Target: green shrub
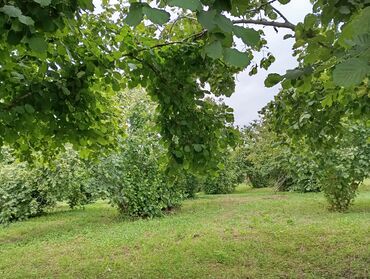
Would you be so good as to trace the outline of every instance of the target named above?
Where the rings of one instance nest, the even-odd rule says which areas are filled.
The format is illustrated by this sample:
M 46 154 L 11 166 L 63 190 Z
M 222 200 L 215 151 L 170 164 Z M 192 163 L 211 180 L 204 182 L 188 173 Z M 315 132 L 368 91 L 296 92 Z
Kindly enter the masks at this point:
M 236 165 L 234 160 L 232 160 L 230 154 L 225 154 L 221 168 L 215 174 L 211 175 L 207 175 L 204 179 L 203 184 L 202 182 L 204 192 L 207 194 L 226 194 L 234 192 L 235 189 L 238 184 L 238 174 L 236 170 Z
M 1 153 L 0 170 L 0 223 L 5 223 L 20 220 L 39 215 L 54 207 L 58 201 L 64 201 L 68 203 L 71 208 L 84 205 L 95 200 L 98 196 L 94 188 L 89 185 L 89 174 L 84 163 L 78 156 L 76 152 L 67 146 L 65 151 L 61 152 L 50 162 L 47 165 L 38 163 L 37 160 L 31 165 L 25 162 L 17 162 L 11 154 L 10 150 L 3 148 Z
M 94 183 L 107 198 L 113 206 L 117 207 L 120 213 L 128 216 L 149 218 L 163 215 L 164 212 L 180 205 L 183 195 L 183 191 L 179 185 L 175 183 L 175 179 L 169 179 L 165 171 L 167 164 L 167 154 L 165 148 L 160 142 L 160 137 L 155 129 L 153 120 L 155 107 L 148 100 L 144 101 L 140 100 L 135 102 L 131 108 L 127 108 L 127 137 L 123 139 L 119 140 L 119 145 L 116 152 L 109 156 L 101 159 L 101 163 L 93 168 Z M 144 94 L 143 99 L 147 98 Z
M 96 200 L 100 196 L 96 188 L 90 184 L 90 174 L 88 168 L 88 163 L 81 160 L 76 151 L 73 150 L 70 146 L 66 146 L 65 151 L 59 153 L 51 163 L 47 166 L 40 166 L 38 169 L 40 179 L 40 183 L 44 184 L 51 189 L 53 189 L 55 195 L 58 201 L 66 201 L 71 208 L 83 206 Z
M 181 173 L 177 173 L 174 178 L 174 182 L 178 189 L 181 189 L 183 193 L 185 198 L 189 198 L 190 199 L 195 198 L 197 192 L 201 191 L 202 187 L 202 178 L 187 171 L 183 170 L 182 171 Z
M 167 180 L 162 169 L 160 161 L 161 153 L 164 154 L 158 143 L 142 141 L 134 137 L 130 137 L 121 147 L 121 151 L 102 160 L 101 164 L 94 169 L 95 177 L 95 184 L 99 186 L 109 200 L 112 205 L 116 206 L 121 214 L 133 217 L 153 217 L 163 215 L 164 211 L 169 210 L 179 205 L 182 199 L 182 191 L 173 183 Z
M 358 144 L 357 147 L 354 141 L 350 141 L 351 147 L 339 149 L 334 149 L 326 153 L 326 157 L 325 162 L 322 162 L 322 166 L 326 166 L 320 171 L 320 184 L 321 184 L 325 195 L 330 205 L 330 209 L 336 211 L 345 211 L 352 204 L 357 192 L 359 186 L 368 175 L 370 172 L 370 145 L 366 143 L 366 137 L 362 145 Z
M 28 218 L 42 214 L 49 208 L 53 207 L 56 203 L 56 199 L 55 197 L 44 184 L 39 184 L 36 174 L 26 163 L 15 163 L 8 164 L 1 164 L 0 169 L 0 223 L 7 223 L 20 220 L 24 220 Z

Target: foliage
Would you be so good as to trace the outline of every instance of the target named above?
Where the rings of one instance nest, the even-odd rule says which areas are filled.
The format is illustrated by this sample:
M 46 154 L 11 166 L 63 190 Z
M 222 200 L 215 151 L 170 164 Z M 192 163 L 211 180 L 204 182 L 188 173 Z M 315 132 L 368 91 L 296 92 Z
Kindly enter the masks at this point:
M 210 84 L 214 95 L 231 95 L 234 86 L 233 75 L 238 69 L 227 66 L 201 54 L 201 43 L 191 39 L 182 38 L 184 43 L 167 45 L 164 39 L 155 39 L 157 30 L 154 25 L 147 28 L 142 24 L 133 30 L 125 23 L 131 19 L 124 19 L 128 9 L 122 3 L 115 6 L 104 5 L 104 11 L 96 15 L 89 12 L 92 7 L 91 1 L 67 1 L 61 6 L 55 2 L 27 3 L 16 1 L 11 5 L 4 6 L 1 11 L 3 33 L 1 47 L 4 51 L 4 58 L 0 69 L 4 85 L 1 90 L 3 114 L 0 123 L 3 131 L 1 141 L 5 142 L 27 157 L 34 150 L 41 150 L 46 153 L 69 142 L 85 157 L 98 148 L 112 146 L 121 128 L 118 105 L 114 92 L 126 87 L 133 88 L 139 85 L 145 87 L 154 100 L 158 101 L 160 114 L 158 118 L 163 138 L 166 142 L 174 162 L 199 167 L 208 164 L 212 165 L 213 153 L 229 144 L 233 144 L 232 129 L 226 135 L 221 135 L 224 125 L 232 122 L 232 110 L 203 101 L 204 95 L 212 93 L 204 89 L 204 84 Z M 138 2 L 135 14 L 139 15 L 144 12 L 154 23 L 162 23 L 165 13 Z M 20 26 L 19 40 L 11 41 L 15 25 Z M 30 25 L 19 24 L 19 16 L 29 17 Z M 181 32 L 184 36 L 193 35 L 194 28 L 189 27 Z M 50 22 L 41 15 L 51 13 L 56 16 Z M 8 13 L 9 9 L 18 11 L 16 17 Z M 47 23 L 54 27 L 49 30 L 42 29 Z M 118 12 L 120 19 L 114 20 L 112 15 Z M 16 134 L 27 135 L 19 138 L 15 141 Z M 162 48 L 154 44 L 165 42 Z M 14 118 L 20 119 L 14 126 Z M 86 9 L 81 14 L 79 8 Z
M 49 156 L 53 156 L 53 150 L 63 148 L 69 141 L 85 158 L 96 148 L 110 144 L 113 138 L 118 132 L 117 122 L 118 110 L 111 82 L 113 71 L 108 67 L 109 59 L 97 50 L 108 47 L 101 41 L 97 39 L 92 26 L 82 36 L 80 22 L 77 18 L 78 9 L 93 8 L 93 4 L 88 1 L 28 1 L 18 0 L 5 2 L 0 9 L 0 77 L 0 132 L 0 144 L 6 143 L 27 159 L 38 150 Z
M 137 94 L 141 95 L 132 101 L 131 105 L 126 108 L 126 118 L 128 127 L 127 132 L 128 137 L 121 139 L 118 151 L 113 153 L 107 157 L 101 158 L 101 162 L 92 168 L 94 179 L 93 184 L 103 192 L 113 206 L 117 207 L 120 213 L 126 215 L 133 217 L 150 217 L 161 216 L 165 210 L 169 210 L 179 205 L 182 198 L 182 190 L 172 181 L 168 179 L 165 170 L 167 158 L 165 149 L 161 143 L 157 132 L 154 128 L 153 120 L 155 107 L 148 99 L 143 92 Z
M 29 167 L 27 163 L 20 163 L 12 159 L 9 155 L 8 150 L 2 150 L 3 158 L 6 157 L 0 163 L 0 223 L 8 223 L 14 221 L 26 219 L 30 217 L 39 215 L 45 212 L 49 208 L 54 207 L 56 203 L 56 199 L 46 184 L 40 184 L 37 175 L 37 171 Z
M 71 208 L 80 207 L 92 202 L 98 198 L 99 194 L 90 182 L 90 175 L 88 169 L 88 165 L 92 163 L 91 161 L 83 161 L 79 156 L 72 148 L 67 146 L 65 151 L 58 154 L 53 161 L 46 165 L 40 164 L 39 166 L 35 166 L 39 180 L 39 184 L 43 184 L 54 192 L 58 201 L 66 201 Z
M 187 169 L 217 168 L 219 158 L 228 147 L 237 145 L 237 134 L 231 126 L 233 120 L 232 109 L 208 100 L 208 96 L 229 96 L 234 92 L 235 74 L 249 67 L 251 76 L 260 68 L 268 69 L 275 59 L 269 52 L 259 62 L 253 60 L 253 51 L 265 51 L 267 44 L 263 32 L 252 29 L 251 24 L 290 29 L 293 33 L 284 38 L 295 38 L 294 50 L 300 66 L 283 75 L 271 74 L 265 84 L 271 86 L 280 82 L 284 89 L 275 102 L 274 121 L 293 143 L 291 149 L 299 143 L 317 146 L 321 155 L 338 149 L 333 146 L 342 135 L 342 124 L 345 120 L 365 122 L 369 115 L 369 56 L 370 4 L 368 0 L 338 1 L 312 0 L 313 9 L 300 24 L 294 25 L 277 9 L 276 4 L 287 5 L 290 0 L 256 1 L 206 0 L 179 1 L 175 0 L 121 1 L 112 5 L 107 1 L 102 1 L 102 12 L 95 14 L 92 0 L 65 1 L 53 0 L 15 0 L 2 3 L 0 9 L 0 143 L 10 145 L 22 159 L 29 159 L 34 154 L 53 155 L 55 149 L 63 149 L 68 142 L 85 158 L 97 150 L 113 148 L 124 127 L 120 119 L 121 111 L 119 99 L 116 93 L 125 88 L 143 87 L 157 104 L 159 132 L 171 158 L 168 165 L 174 169 L 180 165 Z M 245 44 L 244 51 L 237 50 L 235 42 L 236 36 Z M 265 170 L 259 169 L 256 177 L 262 181 Z M 282 154 L 287 158 L 292 150 L 285 150 Z M 279 167 L 271 165 L 274 172 L 279 173 Z M 297 155 L 297 162 L 306 156 Z M 253 163 L 251 167 L 256 168 L 259 164 Z
M 188 198 L 195 198 L 197 192 L 201 191 L 203 183 L 202 184 L 203 179 L 201 176 L 197 175 L 185 170 L 182 170 L 175 174 L 175 183 L 179 189 L 183 191 L 185 197 Z
M 316 167 L 315 175 L 318 182 L 325 193 L 332 209 L 341 211 L 346 210 L 353 200 L 358 186 L 368 175 L 370 157 L 368 140 L 370 133 L 367 121 L 362 118 L 369 112 L 367 108 L 362 108 L 362 103 L 367 102 L 368 96 L 364 95 L 355 99 L 345 108 L 338 105 L 338 110 L 332 110 L 331 106 L 337 104 L 338 100 L 333 100 L 330 106 L 324 106 L 327 93 L 322 82 L 316 81 L 310 94 L 296 90 L 282 90 L 276 98 L 264 111 L 264 116 L 278 134 L 284 131 L 292 146 L 297 149 L 305 148 L 312 158 Z M 325 127 L 321 123 L 326 123 Z
M 310 154 L 304 144 L 300 144 L 300 148 L 295 148 L 287 142 L 287 138 L 282 134 L 279 135 L 272 131 L 267 122 L 256 122 L 251 125 L 244 128 L 242 132 L 244 141 L 241 154 L 238 156 L 243 158 L 244 162 L 244 170 L 247 175 L 249 181 L 254 188 L 270 187 L 274 186 L 278 191 L 295 191 L 304 192 L 317 191 L 320 189 L 315 175 L 316 171 L 316 166 L 315 162 Z
M 325 194 L 332 210 L 341 211 L 345 211 L 352 203 L 357 193 L 358 187 L 370 173 L 370 144 L 368 144 L 366 140 L 370 135 L 370 129 L 365 127 L 363 123 L 348 123 L 343 123 L 347 129 L 347 133 L 345 137 L 339 140 L 338 139 L 337 147 L 330 150 L 325 153 L 325 160 L 322 156 L 320 162 L 321 169 L 320 173 L 321 175 L 320 180 Z
M 88 172 L 84 162 L 79 157 L 77 153 L 68 146 L 65 152 L 59 153 L 54 161 L 48 162 L 48 164 L 39 163 L 31 164 L 17 161 L 12 155 L 11 150 L 7 148 L 3 148 L 0 164 L 0 172 L 1 176 L 0 181 L 0 223 L 7 223 L 13 221 L 22 220 L 39 215 L 53 208 L 58 201 L 66 201 L 71 208 L 82 206 L 93 201 L 98 197 L 98 193 L 90 186 Z
M 232 152 L 228 151 L 223 154 L 222 158 L 219 163 L 219 168 L 215 174 L 209 174 L 203 178 L 203 189 L 206 194 L 225 194 L 232 193 L 235 189 L 238 183 L 238 178 L 237 167 L 232 157 Z

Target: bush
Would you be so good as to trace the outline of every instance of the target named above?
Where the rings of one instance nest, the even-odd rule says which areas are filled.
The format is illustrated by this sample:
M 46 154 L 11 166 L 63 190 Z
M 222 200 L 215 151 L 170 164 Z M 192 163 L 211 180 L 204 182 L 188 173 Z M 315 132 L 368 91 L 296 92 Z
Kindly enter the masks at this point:
M 330 209 L 336 211 L 345 211 L 352 203 L 357 193 L 358 187 L 361 183 L 368 175 L 370 172 L 370 167 L 369 163 L 370 159 L 370 145 L 366 143 L 366 138 L 363 138 L 363 145 L 357 144 L 353 141 L 350 141 L 351 147 L 339 149 L 335 149 L 326 152 L 326 157 L 325 162 L 320 163 L 325 167 L 321 169 L 319 179 L 326 197 L 330 205 Z
M 154 115 L 154 106 L 147 100 L 134 102 L 133 107 L 128 109 L 127 117 L 128 129 L 126 138 L 121 139 L 117 151 L 113 154 L 107 157 L 101 159 L 101 163 L 93 169 L 94 183 L 105 195 L 113 206 L 117 207 L 120 213 L 126 215 L 133 217 L 150 217 L 161 216 L 166 211 L 180 205 L 183 196 L 181 187 L 172 179 L 168 179 L 165 172 L 167 161 L 167 154 L 164 147 L 160 142 L 160 138 L 154 127 L 152 119 Z
M 38 164 L 37 160 L 31 165 L 25 162 L 17 162 L 11 154 L 9 149 L 3 148 L 1 153 L 0 172 L 0 223 L 6 223 L 19 220 L 24 220 L 28 218 L 42 214 L 56 205 L 57 201 L 66 201 L 71 208 L 84 205 L 91 202 L 98 197 L 94 189 L 90 186 L 88 172 L 84 163 L 81 161 L 76 152 L 67 146 L 66 150 L 56 155 L 55 159 L 51 161 L 48 165 Z
M 207 177 L 203 185 L 203 189 L 206 194 L 226 194 L 234 192 L 235 188 L 237 185 L 235 182 L 234 176 L 233 178 L 229 173 L 221 171 L 223 172 L 220 172 L 216 175 Z
M 174 178 L 174 182 L 177 188 L 180 189 L 183 193 L 185 198 L 189 198 L 190 199 L 195 198 L 197 192 L 201 191 L 202 187 L 202 178 L 187 171 L 183 170 L 182 171 L 181 173 L 177 173 Z
M 53 207 L 56 203 L 56 198 L 52 195 L 47 187 L 43 184 L 39 184 L 36 174 L 26 163 L 14 163 L 8 164 L 1 164 L 0 169 L 0 223 L 8 223 L 14 221 L 24 220 L 28 218 L 42 214 L 49 208 Z
M 279 191 L 291 191 L 306 192 L 319 191 L 320 187 L 317 180 L 317 175 L 318 165 L 311 150 L 305 144 L 301 143 L 298 148 L 294 148 L 283 135 L 278 135 L 269 129 L 268 124 L 264 123 L 255 123 L 241 131 L 244 136 L 244 145 L 241 156 L 245 159 L 244 168 L 250 183 L 255 188 L 270 187 L 274 187 Z
M 238 175 L 236 162 L 232 156 L 230 152 L 223 157 L 223 164 L 220 164 L 220 169 L 214 174 L 207 175 L 204 179 L 203 185 L 203 189 L 206 194 L 225 194 L 232 193 L 235 189 L 238 183 Z
M 160 163 L 161 153 L 164 154 L 159 145 L 154 142 L 150 143 L 145 140 L 141 141 L 136 137 L 131 136 L 121 147 L 121 151 L 102 160 L 101 164 L 94 169 L 95 177 L 95 184 L 99 186 L 109 200 L 112 205 L 116 206 L 121 214 L 127 215 L 133 217 L 153 217 L 163 215 L 163 212 L 179 205 L 182 199 L 182 191 L 173 183 L 167 181 Z
M 90 184 L 90 174 L 88 168 L 88 162 L 82 161 L 76 151 L 73 150 L 70 146 L 66 146 L 66 150 L 56 155 L 58 156 L 47 166 L 41 165 L 38 169 L 40 179 L 40 183 L 45 184 L 48 188 L 53 189 L 55 195 L 58 201 L 63 201 L 67 202 L 70 208 L 81 207 L 96 200 L 99 196 L 99 194 L 95 188 Z

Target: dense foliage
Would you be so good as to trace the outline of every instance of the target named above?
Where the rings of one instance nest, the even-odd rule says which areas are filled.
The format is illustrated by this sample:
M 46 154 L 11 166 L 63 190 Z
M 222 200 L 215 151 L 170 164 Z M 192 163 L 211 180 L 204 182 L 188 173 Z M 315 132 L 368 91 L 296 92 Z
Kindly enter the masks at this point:
M 58 154 L 55 161 L 51 161 L 47 165 L 36 163 L 32 165 L 25 162 L 21 162 L 17 161 L 8 148 L 3 148 L 0 160 L 0 223 L 7 223 L 12 221 L 21 220 L 44 213 L 55 206 L 58 201 L 65 201 L 72 208 L 84 205 L 91 202 L 97 198 L 98 194 L 94 189 L 90 187 L 88 172 L 84 163 L 79 157 L 77 153 L 70 148 L 65 152 Z
M 158 120 L 163 138 L 167 142 L 174 161 L 199 167 L 208 164 L 215 165 L 218 150 L 228 144 L 235 144 L 232 135 L 220 136 L 221 127 L 232 118 L 231 111 L 223 111 L 203 101 L 204 95 L 211 94 L 228 96 L 233 93 L 234 83 L 233 75 L 251 64 L 251 74 L 256 73 L 258 67 L 251 50 L 261 51 L 267 45 L 263 32 L 242 25 L 262 25 L 292 30 L 296 42 L 295 47 L 301 66 L 283 76 L 274 75 L 265 83 L 270 86 L 284 78 L 283 88 L 293 87 L 305 92 L 310 90 L 313 77 L 326 78 L 327 102 L 336 99 L 342 108 L 357 100 L 360 92 L 366 92 L 367 84 L 363 82 L 369 74 L 368 55 L 369 1 L 340 2 L 313 0 L 313 13 L 307 15 L 303 22 L 295 26 L 277 9 L 276 3 L 287 5 L 290 0 L 268 1 L 193 0 L 189 1 L 130 1 L 129 8 L 125 0 L 111 6 L 108 1 L 103 1 L 100 14 L 92 14 L 94 7 L 91 0 L 67 1 L 52 0 L 42 1 L 18 1 L 7 1 L 0 7 L 1 57 L 1 139 L 26 156 L 32 149 L 42 149 L 46 152 L 57 146 L 61 147 L 68 141 L 85 156 L 100 146 L 108 146 L 113 143 L 119 130 L 116 117 L 114 91 L 126 86 L 131 88 L 142 85 L 159 104 L 160 116 Z M 266 70 L 275 58 L 268 52 L 258 65 Z M 233 35 L 239 37 L 245 45 L 246 52 L 236 49 Z M 344 92 L 352 101 L 334 97 L 340 86 L 345 86 Z M 211 86 L 209 91 L 204 88 L 205 83 Z M 361 107 L 366 108 L 365 102 L 360 101 Z M 234 19 L 227 18 L 226 13 L 230 14 Z
M 251 182 L 258 187 L 268 185 L 273 178 L 282 189 L 316 190 L 317 182 L 324 191 L 333 209 L 345 210 L 354 197 L 357 186 L 368 172 L 369 158 L 369 93 L 370 1 L 366 0 L 336 1 L 312 0 L 313 9 L 300 24 L 294 25 L 280 12 L 277 5 L 288 5 L 290 0 L 233 1 L 229 0 L 179 0 L 118 1 L 114 4 L 104 0 L 100 12 L 94 12 L 93 0 L 7 0 L 0 3 L 0 144 L 9 146 L 17 158 L 42 161 L 44 157 L 70 156 L 69 146 L 78 151 L 79 157 L 88 158 L 96 151 L 109 151 L 119 146 L 120 151 L 106 158 L 107 167 L 117 166 L 118 177 L 126 178 L 113 183 L 120 186 L 107 191 L 116 205 L 125 210 L 130 206 L 124 197 L 129 196 L 134 200 L 136 192 L 141 192 L 151 202 L 140 204 L 139 199 L 133 203 L 130 212 L 150 212 L 142 215 L 156 215 L 159 211 L 176 203 L 177 197 L 172 197 L 173 175 L 180 167 L 190 171 L 211 169 L 219 175 L 210 178 L 220 193 L 232 189 L 227 164 L 219 159 L 227 150 L 237 144 L 237 133 L 232 126 L 233 118 L 232 109 L 217 102 L 209 101 L 210 96 L 231 96 L 235 86 L 235 74 L 247 68 L 254 74 L 261 68 L 268 69 L 275 59 L 268 51 L 263 31 L 252 29 L 253 24 L 292 30 L 285 38 L 295 38 L 294 51 L 300 65 L 284 75 L 270 74 L 265 83 L 268 87 L 280 83 L 283 89 L 272 104 L 265 109 L 265 121 L 274 132 L 266 138 L 255 132 L 255 142 L 240 151 L 250 152 L 244 166 Z M 83 163 L 74 154 L 71 159 L 63 160 L 36 176 L 53 188 L 63 188 L 73 195 L 56 194 L 57 200 L 69 198 L 71 207 L 88 201 L 89 191 L 86 187 Z M 134 133 L 134 125 L 129 125 L 125 136 L 126 123 L 121 119 L 122 106 L 126 105 L 117 91 L 142 86 L 157 104 L 156 129 L 146 130 L 140 136 Z M 28 197 L 44 183 L 28 187 L 28 164 L 3 163 L 5 193 L 27 192 Z M 265 53 L 261 61 L 254 61 L 253 51 Z M 44 211 L 42 205 L 39 209 L 26 209 L 28 216 Z M 236 37 L 244 44 L 243 51 L 236 47 Z M 71 171 L 70 163 L 78 161 L 76 171 Z M 148 166 L 148 181 L 141 173 Z M 243 176 L 241 170 L 236 170 L 239 182 Z M 60 187 L 64 178 L 70 186 Z M 147 209 L 150 204 L 158 202 L 154 209 Z M 141 162 L 135 154 L 140 154 L 145 159 Z M 151 189 L 147 193 L 138 185 Z M 152 190 L 163 195 L 152 194 Z
M 318 191 L 320 187 L 317 182 L 317 165 L 312 156 L 303 143 L 297 148 L 287 142 L 287 138 L 282 134 L 278 134 L 271 130 L 268 123 L 262 122 L 256 122 L 251 125 L 243 129 L 243 146 L 237 154 L 238 158 L 243 158 L 244 162 L 243 168 L 251 185 L 256 188 L 269 187 L 275 187 L 280 191 L 294 191 L 305 192 Z
M 101 158 L 100 163 L 92 168 L 93 184 L 103 192 L 113 206 L 117 207 L 120 213 L 126 215 L 133 217 L 150 217 L 161 216 L 165 210 L 169 210 L 179 205 L 182 199 L 183 192 L 181 188 L 166 176 L 166 164 L 167 158 L 165 149 L 161 143 L 158 133 L 153 124 L 154 111 L 155 107 L 149 101 L 143 92 L 141 98 L 135 101 L 126 109 L 127 113 L 126 117 L 128 126 L 127 133 L 127 137 L 120 139 L 118 150 L 107 157 Z

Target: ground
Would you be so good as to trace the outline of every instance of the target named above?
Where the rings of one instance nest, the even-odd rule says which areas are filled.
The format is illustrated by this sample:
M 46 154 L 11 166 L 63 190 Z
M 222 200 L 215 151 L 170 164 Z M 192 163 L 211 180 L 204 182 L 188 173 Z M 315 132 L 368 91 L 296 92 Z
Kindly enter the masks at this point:
M 353 207 L 346 213 L 334 213 L 327 211 L 325 199 L 320 193 L 301 194 L 297 193 L 277 193 L 270 189 L 253 190 L 241 186 L 235 194 L 212 196 L 200 195 L 197 199 L 186 201 L 182 208 L 163 218 L 131 221 L 119 219 L 115 210 L 103 202 L 88 206 L 84 209 L 68 211 L 66 207 L 60 207 L 57 212 L 27 221 L 13 224 L 7 227 L 0 227 L 0 278 L 204 278 L 370 278 L 370 187 L 365 186 L 361 190 Z

